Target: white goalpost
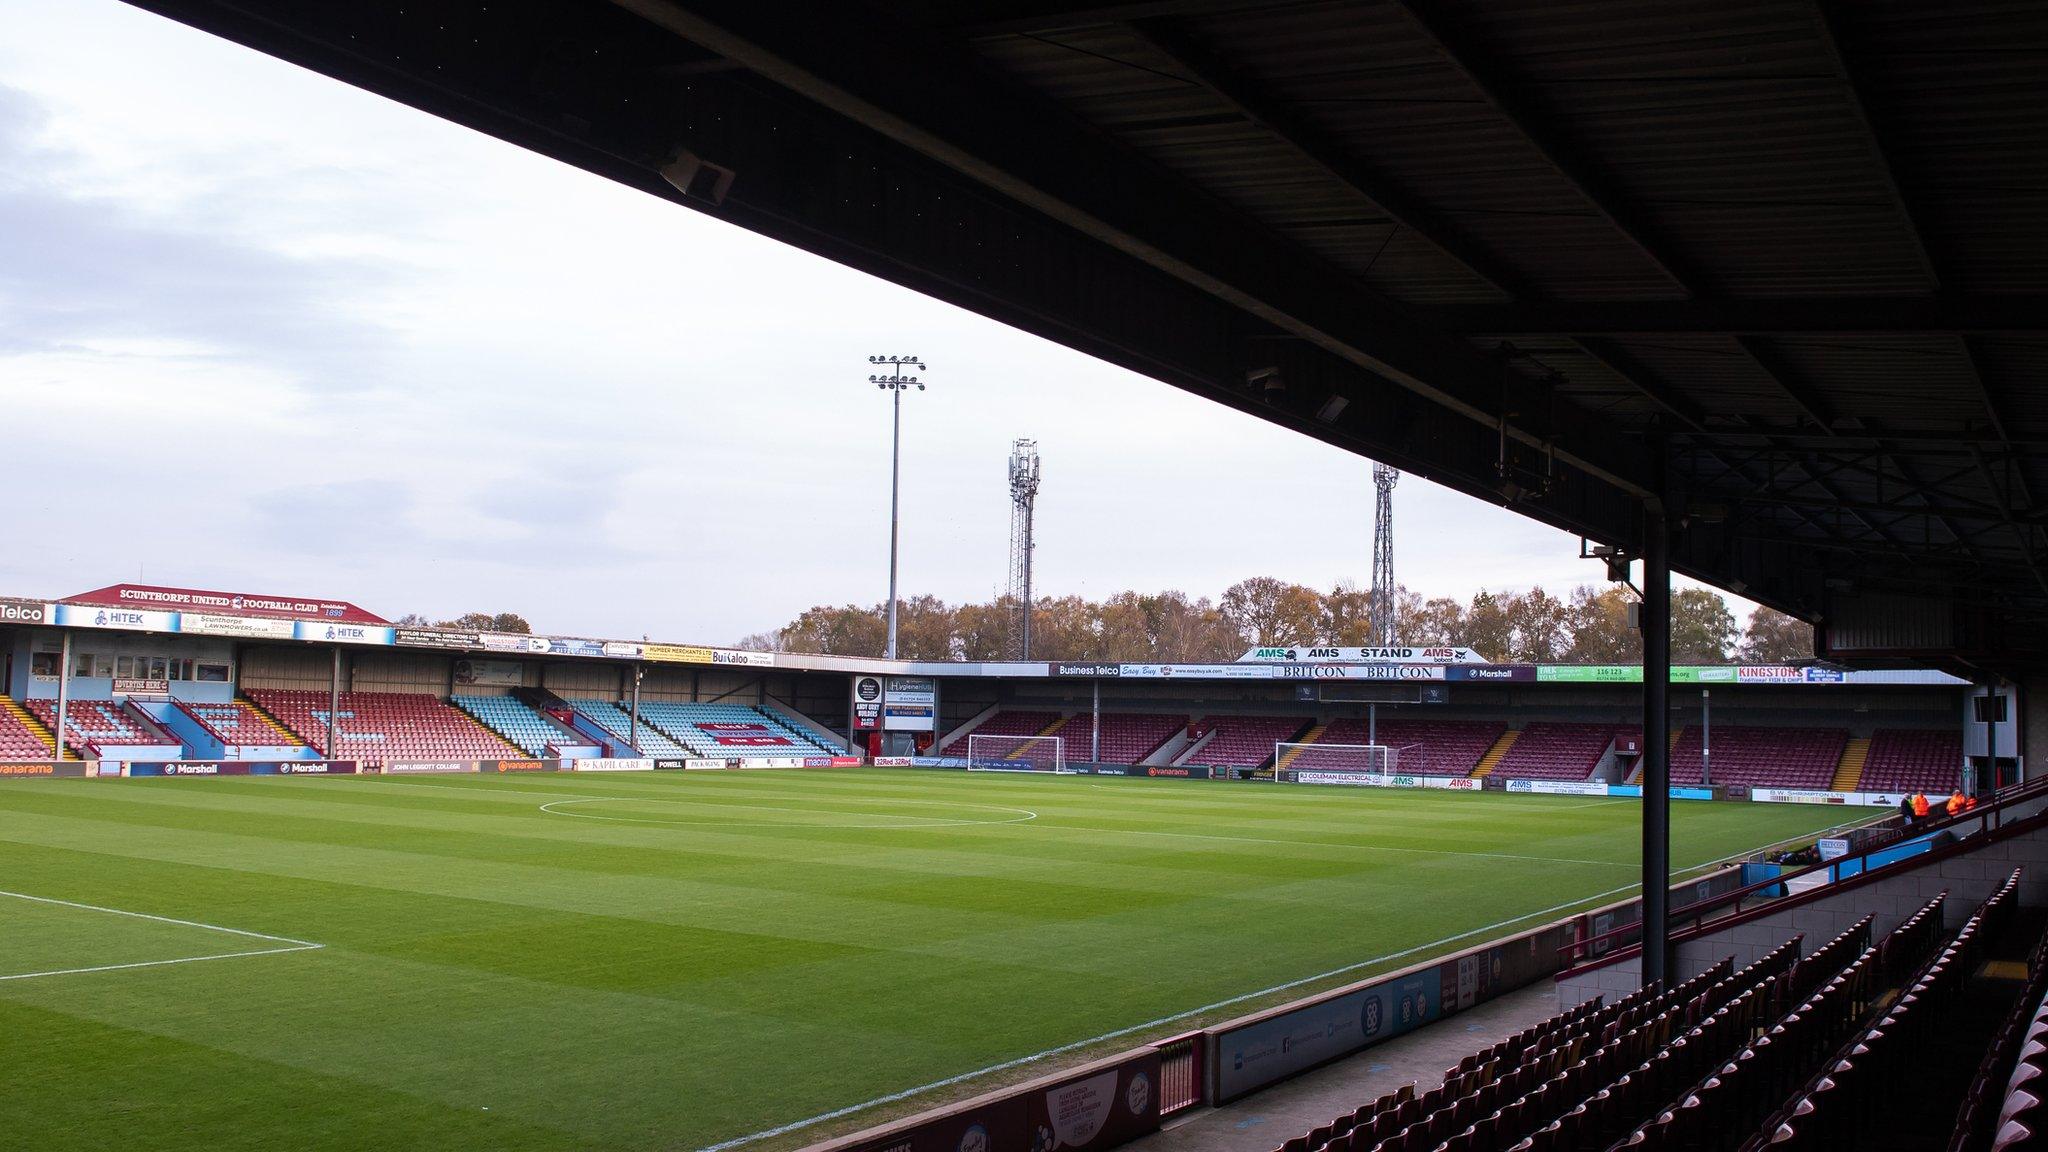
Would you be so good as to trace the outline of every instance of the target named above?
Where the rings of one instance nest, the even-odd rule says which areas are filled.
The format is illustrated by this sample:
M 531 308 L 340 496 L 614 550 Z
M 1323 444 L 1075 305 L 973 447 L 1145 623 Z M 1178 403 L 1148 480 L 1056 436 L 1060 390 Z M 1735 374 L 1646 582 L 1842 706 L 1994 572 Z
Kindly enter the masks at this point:
M 1063 738 L 1059 736 L 1027 736 L 985 735 L 969 733 L 967 750 L 969 771 L 1039 772 L 1064 773 L 1068 771 Z
M 1401 748 L 1382 744 L 1345 744 L 1277 742 L 1272 780 L 1305 783 L 1342 783 L 1345 776 L 1368 777 L 1392 776 L 1400 771 Z

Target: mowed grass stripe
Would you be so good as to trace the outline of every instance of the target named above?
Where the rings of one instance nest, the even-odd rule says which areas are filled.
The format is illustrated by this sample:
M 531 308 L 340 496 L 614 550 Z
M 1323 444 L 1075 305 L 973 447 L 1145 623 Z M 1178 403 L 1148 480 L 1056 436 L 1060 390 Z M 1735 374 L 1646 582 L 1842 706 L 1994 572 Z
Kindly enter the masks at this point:
M 0 991 L 0 1012 L 19 1005 L 92 1029 L 210 1052 L 206 1067 L 306 1078 L 309 1109 L 354 1114 L 355 1125 L 299 1132 L 285 1115 L 256 1122 L 255 1139 L 304 1148 L 425 1144 L 454 1149 L 528 1145 L 695 1148 L 1466 931 L 1626 883 L 1636 850 L 1635 809 L 1518 798 L 1237 785 L 860 771 L 429 780 L 30 782 L 0 788 L 0 869 L 16 889 L 318 940 L 325 950 L 249 961 L 236 976 L 162 970 Z M 571 820 L 538 810 L 560 797 L 754 823 L 767 809 L 814 813 L 1024 808 L 1038 818 L 1014 825 L 859 830 L 801 825 L 660 827 Z M 1786 805 L 1679 805 L 1673 854 L 1687 864 L 1820 826 L 1831 814 Z M 218 1147 L 136 1110 L 107 1114 L 45 1147 Z M 85 1084 L 103 1072 L 64 1044 L 40 1085 Z M 1448 854 L 1431 848 L 1582 860 L 1585 864 Z

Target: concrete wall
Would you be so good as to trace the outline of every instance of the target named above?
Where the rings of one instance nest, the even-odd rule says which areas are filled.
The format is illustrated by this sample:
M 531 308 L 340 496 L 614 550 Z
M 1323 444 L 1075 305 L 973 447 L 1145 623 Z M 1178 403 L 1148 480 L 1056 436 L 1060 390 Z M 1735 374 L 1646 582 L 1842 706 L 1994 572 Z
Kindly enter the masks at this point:
M 1685 980 L 1731 954 L 1737 969 L 1747 965 L 1796 934 L 1805 934 L 1801 952 L 1808 953 L 1852 926 L 1866 914 L 1874 914 L 1873 938 L 1882 936 L 1946 888 L 1945 922 L 1951 928 L 1959 926 L 1977 904 L 1993 893 L 2017 866 L 2025 869 L 2019 898 L 2024 906 L 2048 906 L 2048 828 L 1935 862 L 1909 872 L 1833 894 L 1681 943 L 1674 961 L 1674 978 Z M 1560 1007 L 1569 1007 L 1603 993 L 1610 998 L 1636 990 L 1640 982 L 1640 958 L 1633 958 L 1559 981 Z

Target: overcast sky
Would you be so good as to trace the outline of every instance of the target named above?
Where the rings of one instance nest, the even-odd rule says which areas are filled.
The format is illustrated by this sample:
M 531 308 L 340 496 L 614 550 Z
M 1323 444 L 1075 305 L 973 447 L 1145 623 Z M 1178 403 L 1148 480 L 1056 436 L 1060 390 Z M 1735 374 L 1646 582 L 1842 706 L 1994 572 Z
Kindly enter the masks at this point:
M 1053 344 L 110 0 L 0 0 L 0 397 L 9 428 L 15 534 L 0 549 L 0 594 L 62 595 L 122 580 L 352 599 L 383 614 L 516 610 L 544 631 L 721 642 L 780 625 L 812 603 L 879 602 L 886 595 L 888 403 L 866 380 L 870 352 L 923 355 L 932 388 L 905 400 L 902 588 L 955 600 L 988 598 L 1005 581 L 1009 442 L 1036 436 L 1044 462 L 1036 586 L 1047 595 L 1175 588 L 1211 597 L 1245 576 L 1369 584 L 1372 501 L 1370 463 Z M 1427 595 L 1585 582 L 1597 574 L 1571 537 L 1411 477 L 1396 491 L 1398 579 Z

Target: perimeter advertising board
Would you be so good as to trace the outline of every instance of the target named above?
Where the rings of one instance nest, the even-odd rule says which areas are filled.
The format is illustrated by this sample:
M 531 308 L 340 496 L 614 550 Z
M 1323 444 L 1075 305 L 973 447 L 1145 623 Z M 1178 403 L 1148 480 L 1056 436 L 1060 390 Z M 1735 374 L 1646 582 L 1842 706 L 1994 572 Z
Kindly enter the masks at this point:
M 657 766 L 652 758 L 583 758 L 563 761 L 564 765 L 574 771 L 588 772 L 652 771 Z
M 1160 1056 L 1148 1048 L 1052 1077 L 1043 1078 L 818 1146 L 817 1152 L 1102 1152 L 1159 1130 Z
M 1295 663 L 1318 662 L 1349 663 L 1419 663 L 1424 664 L 1487 663 L 1473 648 L 1458 646 L 1329 646 L 1290 645 L 1254 647 L 1238 660 L 1248 663 Z
M 156 632 L 177 632 L 176 616 L 174 612 L 88 605 L 58 604 L 56 609 L 54 622 L 59 626 Z
M 1432 962 L 1331 992 L 1306 1004 L 1234 1020 L 1210 1030 L 1211 1103 L 1224 1103 L 1324 1063 L 1413 1030 L 1526 985 L 1555 971 L 1565 932 L 1562 926 L 1552 925 L 1448 959 Z
M 1903 794 L 1895 792 L 1846 792 L 1761 788 L 1751 788 L 1749 798 L 1753 802 L 1814 804 L 1886 808 L 1898 806 Z
M 656 662 L 708 664 L 713 662 L 712 649 L 708 647 L 653 643 L 643 643 L 642 648 L 643 659 Z
M 75 778 L 89 776 L 88 765 L 93 762 L 81 761 L 0 761 L 0 779 Z
M 481 647 L 480 634 L 476 632 L 406 627 L 399 627 L 394 630 L 394 641 L 397 646 L 426 648 L 444 650 L 472 650 Z
M 356 761 L 302 760 L 298 761 L 273 761 L 189 760 L 185 761 L 148 762 L 129 761 L 122 764 L 123 774 L 133 777 L 189 777 L 286 775 L 293 776 L 355 775 L 360 767 Z

